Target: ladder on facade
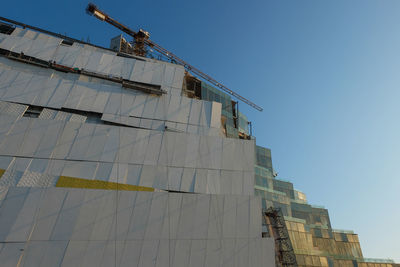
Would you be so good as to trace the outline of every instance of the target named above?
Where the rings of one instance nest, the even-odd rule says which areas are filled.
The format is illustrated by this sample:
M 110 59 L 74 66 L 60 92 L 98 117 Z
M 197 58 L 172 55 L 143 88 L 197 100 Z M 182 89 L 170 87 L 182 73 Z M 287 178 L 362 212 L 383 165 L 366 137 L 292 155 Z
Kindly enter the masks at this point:
M 286 226 L 282 212 L 280 208 L 276 208 L 270 207 L 264 213 L 264 218 L 269 231 L 269 235 L 275 239 L 276 261 L 276 267 L 298 267 L 294 251 Z

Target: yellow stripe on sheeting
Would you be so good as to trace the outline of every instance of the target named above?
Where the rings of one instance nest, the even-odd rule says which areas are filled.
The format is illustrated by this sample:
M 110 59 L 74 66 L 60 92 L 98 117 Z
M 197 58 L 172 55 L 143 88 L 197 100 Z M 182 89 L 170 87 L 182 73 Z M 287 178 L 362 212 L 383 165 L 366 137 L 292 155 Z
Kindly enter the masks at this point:
M 6 170 L 4 169 L 0 169 L 0 179 Z
M 115 190 L 136 191 L 143 191 L 154 192 L 154 188 L 148 187 L 138 186 L 118 183 L 99 180 L 91 180 L 79 178 L 64 176 L 60 176 L 56 184 L 56 187 L 78 188 L 95 189 Z

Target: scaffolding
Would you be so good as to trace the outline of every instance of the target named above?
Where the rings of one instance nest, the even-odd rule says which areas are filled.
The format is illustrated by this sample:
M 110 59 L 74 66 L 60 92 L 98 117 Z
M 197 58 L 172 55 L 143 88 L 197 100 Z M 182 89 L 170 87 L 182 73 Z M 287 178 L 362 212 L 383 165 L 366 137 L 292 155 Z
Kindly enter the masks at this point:
M 282 212 L 280 208 L 276 208 L 270 207 L 264 212 L 264 216 L 267 227 L 268 227 L 269 235 L 275 239 L 276 259 L 276 267 L 298 267 L 297 263 L 296 258 L 290 239 L 286 226 Z

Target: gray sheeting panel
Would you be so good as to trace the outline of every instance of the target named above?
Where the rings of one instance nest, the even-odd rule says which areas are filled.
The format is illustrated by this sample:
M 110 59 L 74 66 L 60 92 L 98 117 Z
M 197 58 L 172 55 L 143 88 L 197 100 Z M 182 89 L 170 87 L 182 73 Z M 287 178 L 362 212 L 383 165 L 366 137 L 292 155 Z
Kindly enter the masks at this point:
M 176 193 L 162 193 L 50 188 L 45 189 L 33 188 L 10 188 L 0 206 L 0 258 L 6 266 L 14 266 L 20 260 L 22 266 L 115 266 L 160 266 L 274 266 L 274 249 L 273 240 L 269 238 L 261 238 L 261 208 L 259 198 L 247 196 L 226 196 Z
M 0 185 L 14 186 L 19 185 L 35 185 L 50 186 L 54 184 L 54 175 L 61 175 L 82 178 L 105 180 L 177 191 L 217 194 L 237 194 L 252 195 L 254 182 L 254 141 L 248 141 L 237 139 L 231 139 L 215 136 L 207 136 L 175 132 L 150 130 L 70 121 L 48 120 L 16 116 L 0 115 L 0 155 L 12 157 L 18 156 L 14 164 L 6 166 L 7 171 L 0 180 Z M 65 167 L 63 171 L 57 174 L 49 173 L 46 169 L 38 170 L 30 170 L 34 168 L 38 168 L 44 164 L 50 166 L 50 160 L 60 160 Z M 114 171 L 108 172 L 105 176 L 96 174 L 98 169 L 104 169 L 102 165 L 111 167 Z M 33 158 L 40 158 L 48 162 L 30 162 Z M 116 171 L 117 166 L 128 170 L 121 174 Z M 131 173 L 129 169 L 135 169 Z M 30 171 L 35 173 L 24 173 Z M 137 172 L 138 167 L 141 171 Z

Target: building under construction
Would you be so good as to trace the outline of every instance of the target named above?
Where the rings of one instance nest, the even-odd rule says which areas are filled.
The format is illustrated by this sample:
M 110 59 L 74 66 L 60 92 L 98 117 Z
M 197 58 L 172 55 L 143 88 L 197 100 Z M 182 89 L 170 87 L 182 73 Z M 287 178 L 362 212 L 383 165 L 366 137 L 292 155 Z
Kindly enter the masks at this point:
M 259 106 L 237 94 L 151 41 L 146 31 L 133 32 L 93 6 L 89 6 L 88 12 L 120 29 L 135 39 L 130 43 L 121 35 L 111 40 L 110 48 L 101 47 L 4 18 L 0 25 L 0 266 L 265 266 L 400 266 L 389 260 L 364 259 L 356 233 L 332 229 L 328 211 L 322 207 L 308 204 L 305 195 L 294 188 L 292 183 L 277 179 L 272 165 L 271 150 L 256 145 L 248 118 L 238 110 L 236 101 L 240 100 L 259 110 Z

